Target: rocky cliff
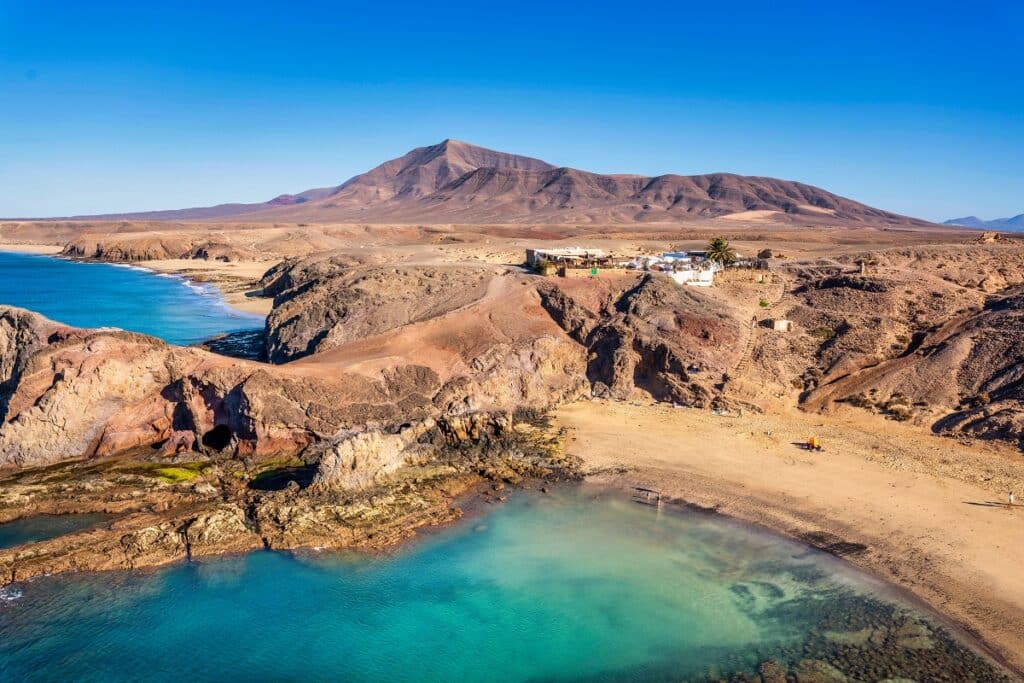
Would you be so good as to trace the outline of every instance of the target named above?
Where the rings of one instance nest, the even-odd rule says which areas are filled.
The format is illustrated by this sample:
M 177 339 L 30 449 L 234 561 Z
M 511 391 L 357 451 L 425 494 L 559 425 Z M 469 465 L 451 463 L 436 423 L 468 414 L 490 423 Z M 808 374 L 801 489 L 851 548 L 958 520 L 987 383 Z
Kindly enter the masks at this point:
M 536 294 L 506 274 L 487 270 L 422 268 L 405 271 L 344 270 L 325 281 L 304 282 L 282 294 L 280 305 L 295 313 L 269 321 L 279 356 L 308 346 L 307 338 L 319 337 L 328 348 L 300 363 L 277 366 L 226 358 L 197 348 L 177 348 L 143 335 L 109 330 L 74 330 L 18 309 L 0 308 L 0 405 L 4 408 L 0 430 L 0 465 L 35 466 L 82 457 L 101 457 L 136 449 L 167 458 L 191 452 L 235 458 L 286 457 L 355 430 L 389 430 L 411 421 L 481 412 L 539 409 L 580 394 L 585 385 L 583 349 L 560 330 L 541 308 Z
M 101 512 L 117 514 L 115 519 L 92 528 L 41 542 L 0 549 L 0 584 L 68 570 L 104 570 L 149 567 L 184 559 L 264 548 L 382 548 L 408 537 L 419 527 L 451 521 L 460 515 L 455 498 L 474 491 L 488 502 L 500 499 L 505 485 L 522 483 L 525 477 L 541 477 L 546 481 L 576 478 L 576 463 L 564 455 L 557 435 L 510 415 L 493 414 L 423 421 L 397 440 L 415 451 L 404 454 L 390 445 L 388 435 L 366 431 L 355 447 L 343 447 L 346 437 L 326 446 L 319 465 L 287 460 L 262 461 L 220 460 L 193 453 L 182 459 L 141 460 L 131 454 L 0 473 L 0 522 L 37 513 Z M 310 469 L 316 472 L 313 486 L 308 486 Z
M 0 435 L 0 521 L 38 513 L 107 512 L 122 514 L 115 522 L 61 538 L 0 551 L 0 583 L 71 569 L 113 569 L 151 566 L 183 558 L 264 547 L 378 547 L 399 541 L 420 526 L 458 517 L 453 498 L 492 480 L 496 489 L 525 477 L 574 478 L 574 463 L 563 455 L 557 440 L 530 422 L 532 411 L 579 394 L 585 384 L 583 350 L 546 317 L 537 300 L 510 287 L 513 312 L 532 303 L 541 319 L 513 331 L 506 321 L 488 322 L 489 335 L 421 337 L 430 356 L 440 344 L 460 344 L 441 360 L 418 364 L 396 354 L 371 369 L 357 359 L 312 357 L 306 362 L 276 366 L 221 357 L 197 348 L 174 347 L 144 335 L 108 330 L 74 330 L 19 309 L 0 308 L 0 352 L 5 404 Z M 406 326 L 415 337 L 429 321 Z
M 102 528 L 0 553 L 0 575 L 13 580 L 74 567 L 98 569 L 149 566 L 184 557 L 262 547 L 353 547 L 393 543 L 421 525 L 453 518 L 452 497 L 490 480 L 497 489 L 526 477 L 574 477 L 574 463 L 562 454 L 558 439 L 532 417 L 557 404 L 593 393 L 625 397 L 641 392 L 691 405 L 708 405 L 720 394 L 717 384 L 734 354 L 741 327 L 732 311 L 705 294 L 679 287 L 666 277 L 628 277 L 621 282 L 550 280 L 495 266 L 379 265 L 338 254 L 288 262 L 268 272 L 264 284 L 277 298 L 267 328 L 273 364 L 228 358 L 196 347 L 175 347 L 148 336 L 114 330 L 77 330 L 18 309 L 0 306 L 0 520 L 41 512 L 116 512 L 126 516 Z
M 275 309 L 267 321 L 268 357 L 282 362 L 307 357 L 299 366 L 341 361 L 351 367 L 377 366 L 379 359 L 414 358 L 433 369 L 447 381 L 435 398 L 449 414 L 512 404 L 528 395 L 534 407 L 561 400 L 561 395 L 545 399 L 553 387 L 545 378 L 567 375 L 587 384 L 595 394 L 625 398 L 640 390 L 656 398 L 707 407 L 721 394 L 717 387 L 741 350 L 744 330 L 737 313 L 726 301 L 656 274 L 592 280 L 538 278 L 487 265 L 389 267 L 364 264 L 342 254 L 329 259 L 322 255 L 286 263 L 266 273 L 264 288 L 275 295 Z
M 640 389 L 658 399 L 705 408 L 720 397 L 720 383 L 742 348 L 742 325 L 735 311 L 727 304 L 693 288 L 679 286 L 669 278 L 658 274 L 644 274 L 634 279 L 623 279 L 618 288 L 599 282 L 546 280 L 538 288 L 545 307 L 561 326 L 589 351 L 586 373 L 595 394 L 624 400 Z
M 344 378 L 270 377 L 262 365 L 235 361 L 197 349 L 173 347 L 151 337 L 126 332 L 69 330 L 35 315 L 14 309 L 1 309 L 3 319 L 18 319 L 21 325 L 6 332 L 47 341 L 34 346 L 5 344 L 0 367 L 15 367 L 15 376 L 8 380 L 0 436 L 0 465 L 30 466 L 89 456 L 103 456 L 145 446 L 171 455 L 178 451 L 223 452 L 238 456 L 291 453 L 347 424 L 360 424 L 371 418 L 392 415 L 394 403 L 407 398 L 413 389 L 405 377 L 388 376 L 376 381 L 344 382 Z

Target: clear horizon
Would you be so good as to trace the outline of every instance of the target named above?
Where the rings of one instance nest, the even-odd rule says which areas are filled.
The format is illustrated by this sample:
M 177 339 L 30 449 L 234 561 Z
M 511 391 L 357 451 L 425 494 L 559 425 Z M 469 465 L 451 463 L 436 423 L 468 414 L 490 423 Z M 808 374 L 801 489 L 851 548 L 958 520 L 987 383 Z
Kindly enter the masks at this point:
M 884 209 L 937 221 L 971 215 L 990 220 L 1024 213 L 1024 95 L 1019 87 L 1024 59 L 1017 35 L 1024 9 L 1011 2 L 933 3 L 924 9 L 871 2 L 843 10 L 800 1 L 782 9 L 742 1 L 727 8 L 656 3 L 626 11 L 612 4 L 589 4 L 586 10 L 529 3 L 511 10 L 467 4 L 340 8 L 328 3 L 176 4 L 173 10 L 120 3 L 0 2 L 0 216 L 52 216 L 169 209 L 253 201 L 338 183 L 410 150 L 448 138 L 600 173 L 679 174 L 726 172 L 794 179 Z

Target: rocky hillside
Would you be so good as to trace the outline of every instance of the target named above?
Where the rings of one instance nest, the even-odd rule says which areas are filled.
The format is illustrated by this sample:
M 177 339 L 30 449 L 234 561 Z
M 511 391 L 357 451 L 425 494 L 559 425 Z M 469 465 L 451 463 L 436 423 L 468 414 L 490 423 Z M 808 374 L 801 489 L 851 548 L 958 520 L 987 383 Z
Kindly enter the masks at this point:
M 739 316 L 726 304 L 692 288 L 681 287 L 667 277 L 646 274 L 625 280 L 616 287 L 601 281 L 546 280 L 539 288 L 544 306 L 561 325 L 589 351 L 587 373 L 595 395 L 628 400 L 638 389 L 658 399 L 699 407 L 710 407 L 720 396 L 721 381 L 741 351 L 742 327 Z
M 122 515 L 112 524 L 28 546 L 0 551 L 0 583 L 71 569 L 107 569 L 152 566 L 179 559 L 265 547 L 377 547 L 396 542 L 421 525 L 446 521 L 459 513 L 450 507 L 453 497 L 489 481 L 491 493 L 527 477 L 574 477 L 574 466 L 550 432 L 530 418 L 555 405 L 592 393 L 628 397 L 641 390 L 696 406 L 711 403 L 739 327 L 728 311 L 704 295 L 679 288 L 667 278 L 625 278 L 622 282 L 552 281 L 490 266 L 379 266 L 339 253 L 289 262 L 267 274 L 266 286 L 277 295 L 277 312 L 267 321 L 277 365 L 238 360 L 128 332 L 74 329 L 21 309 L 0 308 L 0 521 L 37 513 L 112 512 Z
M 495 305 L 513 312 L 506 319 L 490 318 L 491 333 L 424 341 L 424 359 L 387 351 L 376 365 L 350 352 L 332 360 L 326 351 L 300 363 L 276 366 L 224 357 L 193 347 L 176 347 L 144 335 L 119 331 L 74 329 L 20 309 L 0 306 L 0 521 L 38 513 L 115 512 L 124 515 L 112 525 L 21 548 L 0 551 L 0 584 L 69 569 L 133 568 L 210 554 L 260 548 L 383 546 L 398 541 L 420 525 L 451 520 L 459 511 L 450 507 L 453 497 L 490 479 L 496 488 L 524 477 L 573 477 L 573 466 L 544 432 L 531 426 L 529 415 L 586 391 L 584 351 L 545 314 L 535 298 L 506 298 Z M 537 314 L 535 324 L 511 328 L 507 323 L 529 313 L 531 300 Z M 443 346 L 447 356 L 431 358 L 432 349 Z M 381 349 L 372 334 L 362 341 Z
M 1024 444 L 1024 416 L 1020 380 L 1024 373 L 1024 348 L 1019 343 L 1024 283 L 1024 250 L 1014 245 L 970 246 L 919 248 L 849 255 L 839 260 L 789 266 L 793 299 L 784 314 L 796 324 L 795 334 L 763 334 L 754 354 L 757 367 L 753 380 L 792 396 L 806 410 L 826 411 L 845 404 L 896 420 L 912 422 L 936 432 L 999 439 Z
M 681 287 L 667 277 L 641 274 L 598 280 L 554 279 L 520 275 L 500 266 L 385 266 L 364 264 L 345 254 L 315 256 L 283 263 L 264 276 L 265 291 L 275 295 L 275 308 L 267 322 L 268 356 L 274 362 L 300 360 L 298 367 L 341 363 L 351 367 L 379 367 L 382 357 L 390 362 L 408 355 L 433 368 L 442 377 L 456 372 L 461 364 L 479 365 L 490 353 L 452 358 L 453 348 L 523 348 L 543 336 L 587 351 L 587 366 L 579 372 L 596 395 L 629 398 L 637 389 L 661 399 L 702 406 L 710 405 L 719 391 L 715 388 L 739 353 L 743 334 L 739 316 L 726 302 L 693 288 Z
M 198 348 L 178 348 L 143 335 L 117 331 L 72 329 L 19 309 L 0 308 L 0 465 L 40 465 L 83 456 L 105 456 L 140 448 L 169 457 L 185 451 L 257 458 L 293 454 L 368 427 L 389 430 L 407 422 L 470 414 L 543 409 L 586 392 L 628 398 L 635 390 L 690 405 L 709 405 L 718 395 L 722 377 L 737 355 L 743 330 L 736 312 L 716 298 L 656 276 L 626 276 L 619 281 L 558 280 L 525 275 L 497 265 L 382 266 L 337 253 L 290 261 L 268 272 L 263 284 L 275 297 L 275 309 L 266 322 L 270 365 L 222 357 Z
M 796 218 L 805 223 L 923 225 L 928 223 L 877 209 L 800 182 L 722 173 L 687 176 L 669 174 L 652 177 L 628 174 L 600 174 L 554 165 L 540 160 L 487 149 L 447 139 L 439 144 L 418 148 L 332 188 L 322 188 L 279 197 L 265 203 L 79 218 L 115 220 L 241 220 L 258 222 L 491 223 L 570 223 L 629 224 L 736 215 L 783 220 Z
M 495 274 L 494 269 L 449 266 L 423 267 L 367 266 L 327 264 L 317 259 L 313 262 L 320 266 L 335 265 L 310 272 L 304 261 L 297 269 L 288 269 L 287 265 L 273 269 L 264 278 L 264 293 L 276 293 L 273 310 L 267 321 L 268 337 L 267 357 L 273 362 L 280 363 L 334 348 L 346 342 L 372 336 L 406 325 L 442 316 L 481 299 Z

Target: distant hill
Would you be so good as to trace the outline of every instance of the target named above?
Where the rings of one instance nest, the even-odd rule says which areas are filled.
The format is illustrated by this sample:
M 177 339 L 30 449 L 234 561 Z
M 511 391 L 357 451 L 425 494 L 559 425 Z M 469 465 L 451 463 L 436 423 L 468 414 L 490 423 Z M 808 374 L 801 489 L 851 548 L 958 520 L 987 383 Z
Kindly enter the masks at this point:
M 684 176 L 670 174 L 652 177 L 621 174 L 605 175 L 553 165 L 537 159 L 487 149 L 454 140 L 445 140 L 439 144 L 418 148 L 336 186 L 315 189 L 254 204 L 223 204 L 211 207 L 137 213 L 73 217 L 79 219 L 179 220 L 241 220 L 261 222 L 525 223 L 637 223 L 726 216 L 756 220 L 797 220 L 819 223 L 926 224 L 926 222 L 877 209 L 806 184 L 766 177 L 753 177 L 724 173 Z
M 944 221 L 943 225 L 953 225 L 983 229 L 1015 231 L 1024 231 L 1024 214 L 1020 214 L 1013 217 L 988 220 L 983 220 L 975 216 L 970 216 Z
M 69 220 L 148 220 L 159 221 L 204 220 L 227 218 L 282 206 L 295 205 L 327 197 L 338 188 L 331 187 L 308 190 L 298 194 L 282 194 L 266 202 L 256 203 L 228 203 L 207 207 L 197 207 L 181 209 L 162 210 L 128 213 L 71 216 Z

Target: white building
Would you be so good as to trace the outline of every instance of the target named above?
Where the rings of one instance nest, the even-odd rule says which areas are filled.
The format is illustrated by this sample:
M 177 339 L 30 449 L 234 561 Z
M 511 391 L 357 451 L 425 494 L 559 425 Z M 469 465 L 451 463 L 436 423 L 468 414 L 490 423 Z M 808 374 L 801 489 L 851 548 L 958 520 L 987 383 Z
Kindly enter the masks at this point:
M 714 281 L 714 277 L 716 270 L 712 268 L 702 269 L 692 269 L 676 270 L 665 273 L 677 283 L 681 285 L 708 287 L 712 286 Z

